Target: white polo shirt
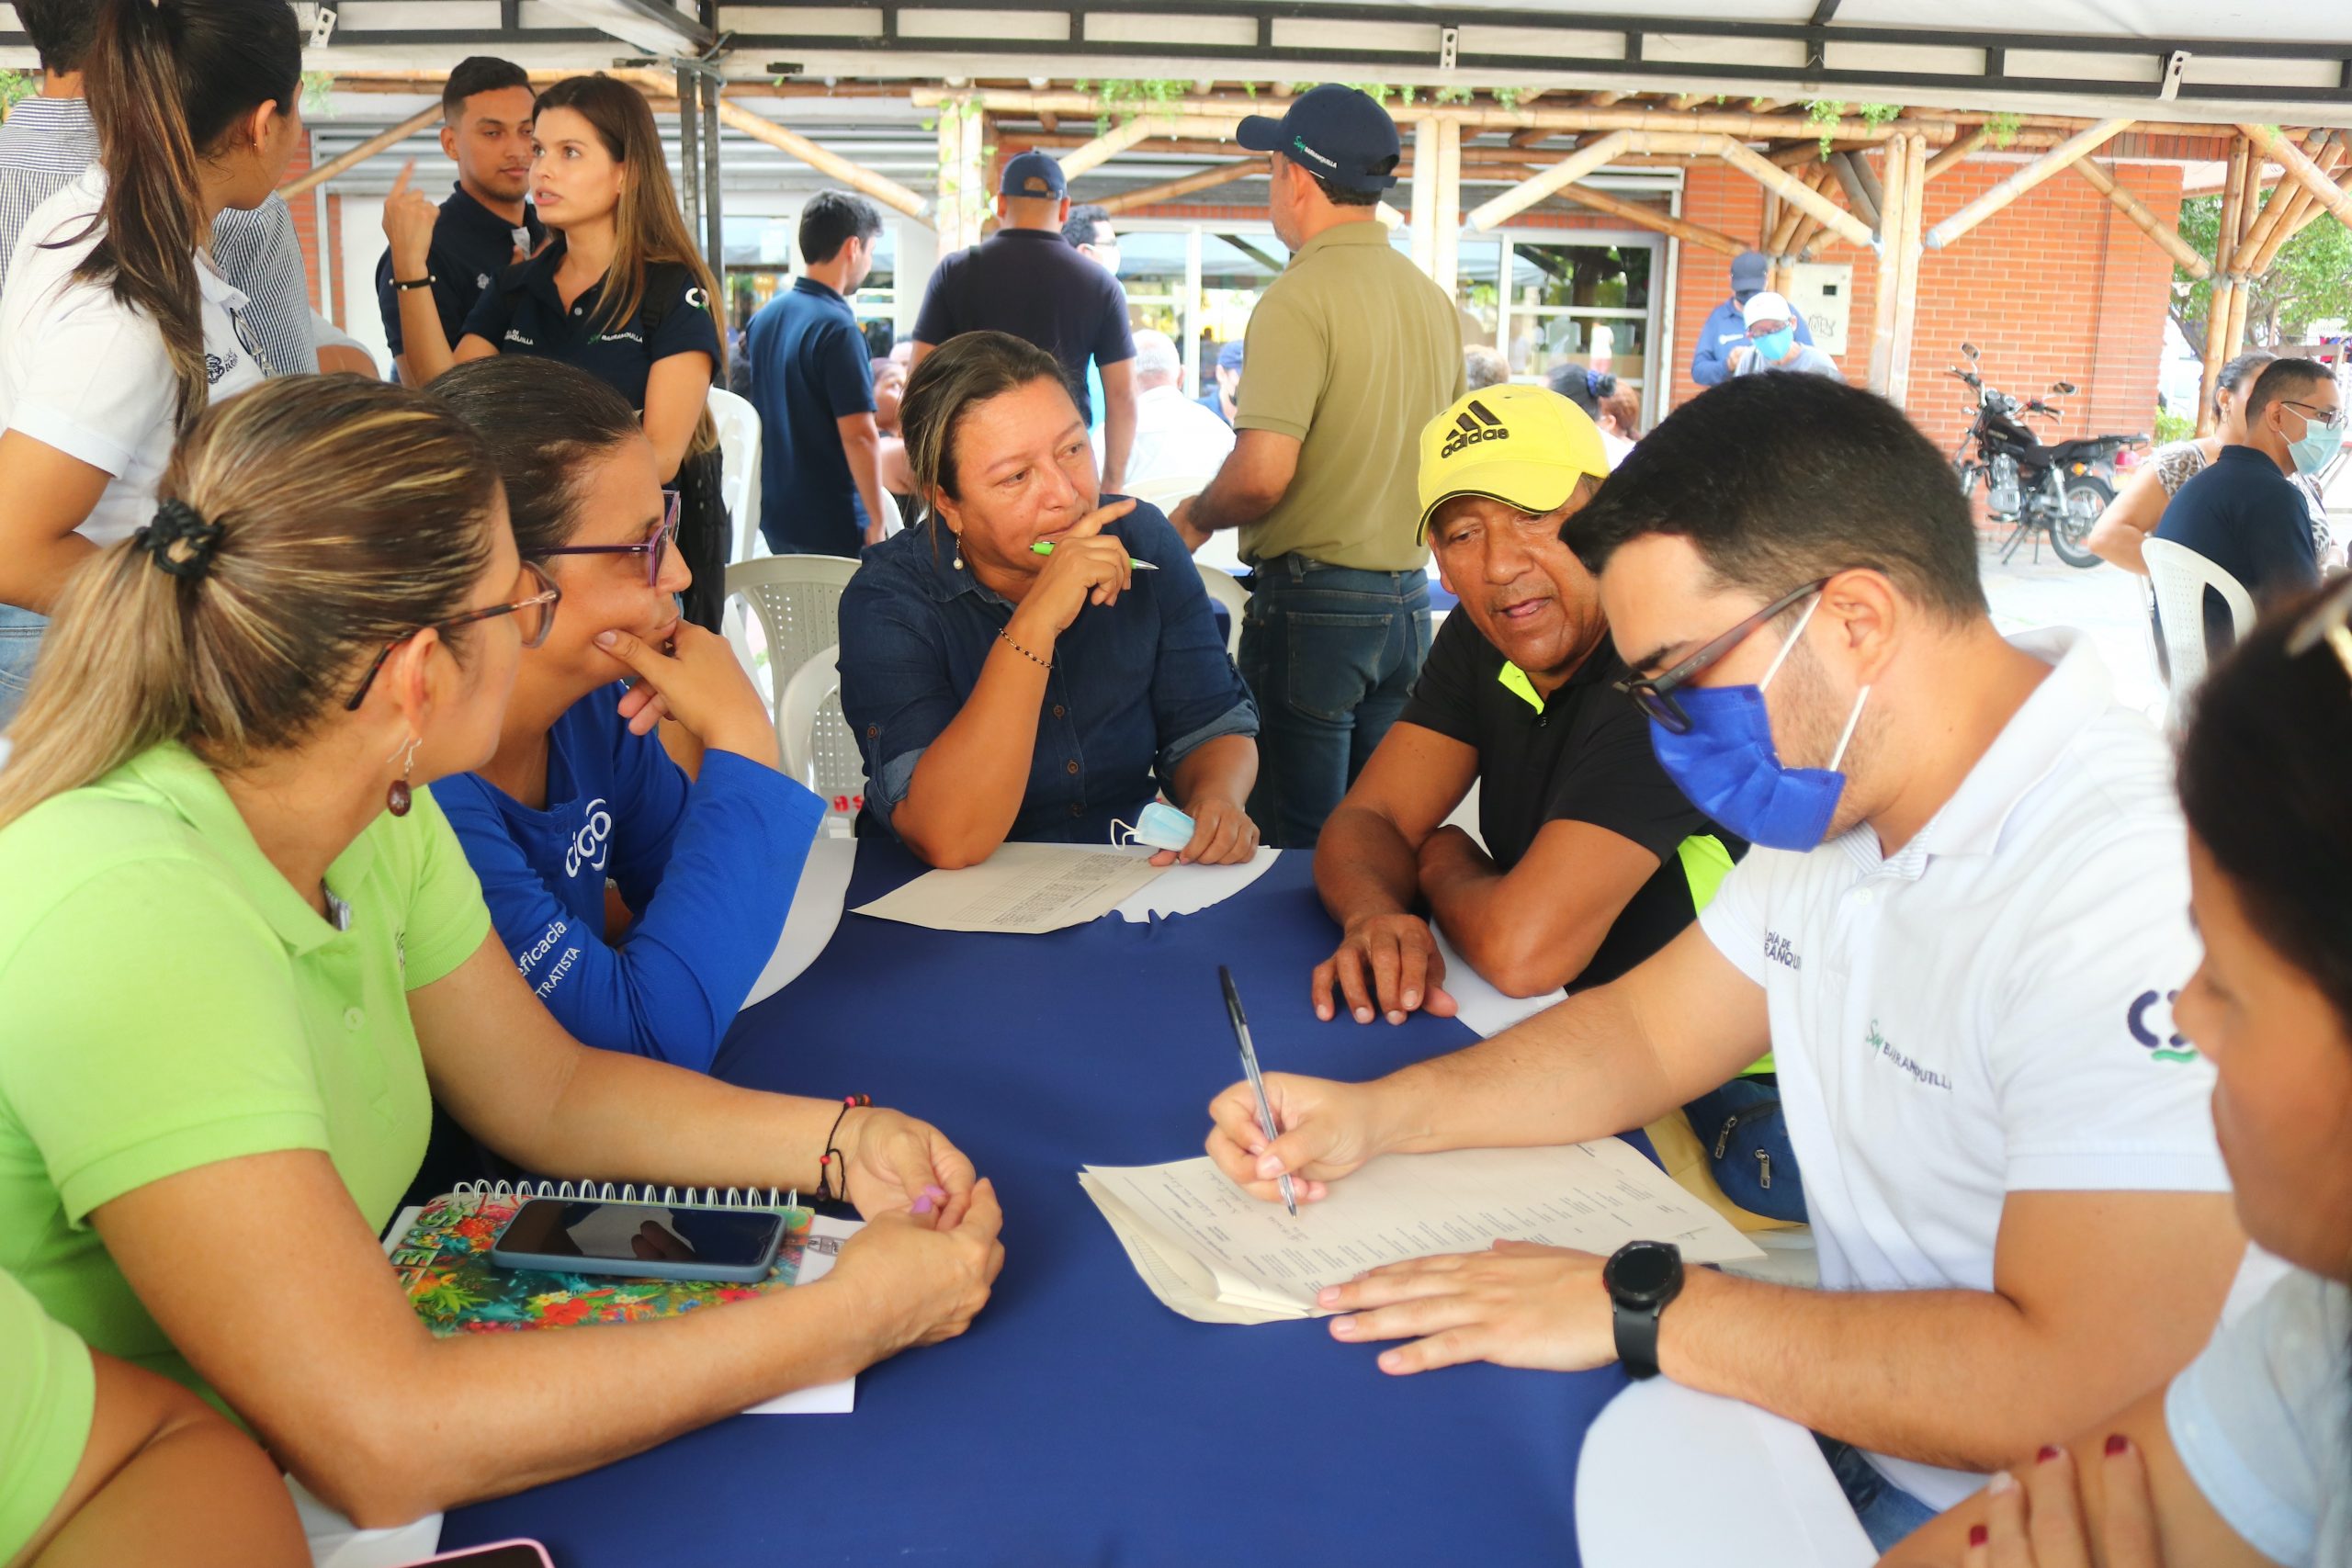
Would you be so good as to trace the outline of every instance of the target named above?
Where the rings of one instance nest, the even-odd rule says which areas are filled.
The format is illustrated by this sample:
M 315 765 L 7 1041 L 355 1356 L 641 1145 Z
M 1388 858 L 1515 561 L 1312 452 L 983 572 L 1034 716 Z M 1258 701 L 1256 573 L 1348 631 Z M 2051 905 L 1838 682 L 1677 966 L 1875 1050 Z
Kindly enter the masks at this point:
M 2228 1190 L 2210 1118 L 2211 1068 L 2173 1030 L 2170 1000 L 2194 970 L 2200 951 L 2189 922 L 2186 840 L 2168 750 L 2143 718 L 2115 703 L 2110 675 L 2080 633 L 2056 629 L 2012 638 L 2012 645 L 2055 666 L 1928 826 L 1890 859 L 1867 823 L 1808 853 L 1753 849 L 1699 918 L 1702 929 L 1730 961 L 1766 990 L 1786 1125 L 1799 1164 L 1826 1288 L 1836 1290 L 1991 1290 L 2001 1210 L 2007 1193 L 2027 1190 Z M 1984 1477 L 1874 1454 L 1869 1459 L 1894 1484 L 1940 1510 L 1979 1488 Z
M 174 446 L 177 385 L 160 332 L 149 315 L 115 300 L 111 289 L 72 279 L 73 273 L 104 232 L 91 226 L 107 190 L 104 171 L 95 165 L 36 208 L 9 262 L 5 292 L 0 292 L 0 430 L 15 430 L 114 476 L 79 532 L 99 547 L 112 544 L 150 521 L 160 479 Z M 197 253 L 210 398 L 217 400 L 262 382 L 266 370 L 242 314 L 248 300 Z

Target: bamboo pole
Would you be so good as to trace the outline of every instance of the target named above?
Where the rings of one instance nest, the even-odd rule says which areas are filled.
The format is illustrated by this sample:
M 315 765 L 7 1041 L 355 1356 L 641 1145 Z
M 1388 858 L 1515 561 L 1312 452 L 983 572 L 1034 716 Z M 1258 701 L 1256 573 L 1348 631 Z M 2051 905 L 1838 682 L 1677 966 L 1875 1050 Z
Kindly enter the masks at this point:
M 1167 201 L 1263 172 L 1264 165 L 1257 158 L 1241 158 L 1183 176 L 1140 187 L 1102 198 L 1100 204 L 1109 212 L 1116 213 Z
M 2230 270 L 2244 273 L 2258 272 L 2256 262 L 2276 233 L 2316 198 L 2311 191 L 2289 180 L 2284 180 L 2262 211 L 2232 261 Z M 2333 139 L 2333 133 L 2322 130 L 2314 138 L 2310 148 L 2322 172 L 2331 174 L 2342 158 L 2343 150 Z
M 1905 179 L 1905 211 L 1898 231 L 1905 263 L 1897 314 L 1894 355 L 1888 397 L 1899 406 L 1906 405 L 1916 344 L 1920 276 L 1924 260 L 1923 239 L 1928 154 L 1925 137 L 1908 137 Z
M 1450 301 L 1455 298 L 1458 276 L 1459 239 L 1461 223 L 1460 186 L 1461 125 L 1452 121 L 1441 121 L 1437 127 L 1435 206 L 1433 214 L 1432 279 Z
M 391 128 L 370 138 L 324 164 L 314 166 L 278 186 L 278 196 L 287 198 L 297 197 L 392 147 L 429 125 L 444 119 L 442 107 L 437 103 Z
M 1854 215 L 1829 199 L 1825 194 L 1763 158 L 1737 141 L 1726 136 L 1718 147 L 1718 156 L 1785 200 L 1796 204 L 1846 240 L 1866 249 L 1874 246 L 1874 233 Z
M 1922 243 L 1929 249 L 1943 249 L 2056 174 L 2092 152 L 2133 123 L 2126 118 L 2109 119 L 2076 134 L 2017 172 L 1926 232 Z
M 2329 215 L 2329 208 L 2313 195 L 2299 215 L 2290 220 L 2285 239 L 2290 240 L 2311 223 Z M 2346 176 L 2338 182 L 2338 188 L 2352 190 L 2352 171 L 2347 171 Z M 2275 251 L 2270 254 L 2275 257 Z
M 1158 116 L 1138 116 L 1123 121 L 1060 156 L 1057 163 L 1066 180 L 1073 180 L 1105 163 L 1157 132 L 1160 125 Z
M 1832 173 L 1846 194 L 1849 207 L 1863 223 L 1874 230 L 1882 230 L 1882 195 L 1871 191 L 1871 184 L 1863 179 L 1854 153 L 1839 152 L 1827 161 Z
M 1992 131 L 1990 126 L 1982 126 L 1957 139 L 1928 160 L 1925 169 L 1925 180 L 1931 182 L 1967 159 L 1991 141 Z
M 2226 344 L 2236 280 L 2225 268 L 2235 251 L 2243 226 L 2239 218 L 2249 183 L 2250 145 L 2244 137 L 2233 138 L 2217 231 L 2214 263 L 2216 273 L 2211 281 L 2196 431 L 2200 435 L 2212 433 L 2216 421 L 2214 403 L 2220 370 L 2228 356 Z
M 2352 229 L 2352 194 L 2335 183 L 2303 152 L 2272 127 L 2242 125 L 2238 129 L 2253 141 L 2265 155 L 2280 164 L 2288 175 L 2310 192 L 2320 205 Z
M 889 178 L 842 157 L 805 136 L 722 96 L 718 103 L 718 118 L 727 126 L 788 154 L 820 173 L 909 216 L 929 223 L 933 217 L 933 205 L 917 193 Z
M 1439 133 L 1435 122 L 1423 121 L 1413 128 L 1408 219 L 1411 259 L 1426 275 L 1435 277 L 1435 254 L 1434 220 L 1438 182 L 1436 147 Z
M 2077 160 L 2073 167 L 2135 226 L 2170 257 L 2176 265 L 2199 279 L 2211 277 L 2211 265 L 2182 238 L 2174 228 L 2166 224 L 2089 157 Z
M 1750 247 L 1742 241 L 1648 207 L 1582 186 L 1571 186 L 1560 194 L 1580 205 L 1640 227 L 1663 233 L 1735 258 Z
M 1594 110 L 1610 108 L 1620 103 L 1628 96 L 1625 92 L 1611 90 L 1593 93 L 1583 107 Z
M 1772 194 L 1769 198 L 1781 204 L 1778 220 L 1768 228 L 1762 248 L 1768 255 L 1781 258 L 1792 254 L 1795 236 L 1807 216 L 1804 210 Z M 1815 183 L 1808 175 L 1808 183 Z
M 1907 258 L 1906 235 L 1901 231 L 1910 212 L 1908 137 L 1890 144 L 1882 186 L 1883 197 L 1871 343 L 1867 367 L 1867 387 L 1883 396 L 1894 398 L 1898 317 L 1905 298 L 1905 274 Z
M 1622 131 L 1606 133 L 1582 145 L 1549 168 L 1493 197 L 1467 215 L 1466 222 L 1482 231 L 1491 230 L 1562 188 L 1598 170 L 1628 148 L 1633 134 Z

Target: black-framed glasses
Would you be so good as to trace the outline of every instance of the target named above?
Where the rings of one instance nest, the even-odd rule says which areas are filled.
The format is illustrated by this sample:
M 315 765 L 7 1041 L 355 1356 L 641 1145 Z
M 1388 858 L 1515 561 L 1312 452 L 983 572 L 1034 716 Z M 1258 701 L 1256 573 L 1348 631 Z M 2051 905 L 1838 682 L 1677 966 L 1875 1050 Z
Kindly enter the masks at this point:
M 1656 677 L 1633 677 L 1616 683 L 1617 689 L 1628 695 L 1645 715 L 1675 735 L 1688 732 L 1691 725 L 1674 693 L 1728 654 L 1757 629 L 1811 595 L 1820 592 L 1831 579 L 1825 578 L 1799 587 L 1780 597 L 1699 649 L 1691 656 Z
M 667 552 L 673 541 L 679 525 L 682 510 L 681 493 L 673 490 L 664 490 L 665 506 L 663 518 L 645 541 L 632 545 L 598 545 L 555 547 L 541 552 L 547 556 L 575 555 L 646 555 L 648 562 L 646 581 L 649 586 L 658 585 Z
M 2290 633 L 2285 649 L 2290 657 L 2301 657 L 2324 642 L 2327 643 L 2348 677 L 2352 679 L 2352 577 L 2342 580 L 2303 615 Z
M 538 591 L 514 602 L 494 605 L 419 627 L 385 646 L 372 662 L 355 694 L 346 704 L 346 711 L 357 711 L 386 660 L 401 644 L 428 629 L 446 631 L 456 627 L 509 615 L 517 615 L 524 648 L 535 649 L 544 644 L 551 628 L 561 592 L 537 565 L 525 560 L 521 569 L 537 586 Z
M 2308 422 L 2332 431 L 2342 431 L 2346 425 L 2346 412 L 2342 407 L 2333 410 L 2322 410 L 2303 401 L 2289 399 L 2279 399 L 2280 402 L 2304 414 Z

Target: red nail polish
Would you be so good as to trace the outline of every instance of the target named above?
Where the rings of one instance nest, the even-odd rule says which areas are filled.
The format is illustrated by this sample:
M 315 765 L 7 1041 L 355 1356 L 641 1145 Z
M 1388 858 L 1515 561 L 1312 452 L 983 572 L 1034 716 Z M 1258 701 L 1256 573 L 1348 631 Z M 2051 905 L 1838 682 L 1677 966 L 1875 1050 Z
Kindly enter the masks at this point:
M 2037 1457 L 2039 1462 L 2047 1463 L 2053 1461 L 2060 1458 L 2062 1450 L 2057 1447 L 2051 1445 L 2044 1445 L 2039 1450 Z
M 1972 1548 L 1985 1546 L 1988 1540 L 1988 1530 L 1985 1525 L 1981 1523 L 1971 1526 L 1967 1543 Z
M 2112 1433 L 2107 1438 L 2105 1443 L 2105 1452 L 2108 1457 L 2119 1457 L 2128 1452 L 2131 1446 L 2129 1438 L 2121 1433 Z

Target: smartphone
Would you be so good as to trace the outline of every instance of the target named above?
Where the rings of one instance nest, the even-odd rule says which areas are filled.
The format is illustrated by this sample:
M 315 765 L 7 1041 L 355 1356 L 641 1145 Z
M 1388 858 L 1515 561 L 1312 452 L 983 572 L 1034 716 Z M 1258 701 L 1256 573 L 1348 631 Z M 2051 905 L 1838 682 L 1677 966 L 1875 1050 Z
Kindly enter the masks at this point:
M 492 1264 L 503 1268 L 688 1280 L 752 1282 L 766 1278 L 785 1236 L 785 1216 L 776 1212 L 752 1209 L 694 1208 L 639 1202 L 605 1202 L 540 1198 L 526 1201 L 499 1235 L 490 1254 Z
M 537 1541 L 515 1540 L 442 1554 L 411 1564 L 407 1568 L 427 1568 L 428 1564 L 462 1564 L 469 1568 L 554 1568 L 544 1547 Z

